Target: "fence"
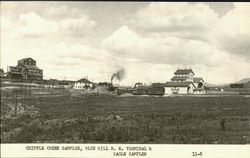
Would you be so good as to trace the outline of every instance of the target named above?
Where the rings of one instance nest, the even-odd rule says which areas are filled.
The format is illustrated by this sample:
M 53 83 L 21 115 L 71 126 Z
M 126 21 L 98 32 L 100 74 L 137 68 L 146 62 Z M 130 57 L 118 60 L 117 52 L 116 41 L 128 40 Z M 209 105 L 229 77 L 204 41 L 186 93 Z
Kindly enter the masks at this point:
M 67 95 L 70 93 L 65 88 L 59 87 L 61 88 L 38 86 L 40 87 L 33 86 L 30 84 L 23 84 L 21 85 L 15 85 L 0 87 L 1 88 L 0 92 L 1 98 L 1 114 L 3 113 L 4 107 L 6 110 L 6 107 L 14 107 L 15 114 L 14 114 L 16 117 L 18 107 L 22 106 L 22 108 L 26 109 L 26 106 L 30 106 L 31 103 L 32 105 L 32 100 L 37 99 L 39 102 L 40 100 L 48 97 L 52 97 L 60 95 Z

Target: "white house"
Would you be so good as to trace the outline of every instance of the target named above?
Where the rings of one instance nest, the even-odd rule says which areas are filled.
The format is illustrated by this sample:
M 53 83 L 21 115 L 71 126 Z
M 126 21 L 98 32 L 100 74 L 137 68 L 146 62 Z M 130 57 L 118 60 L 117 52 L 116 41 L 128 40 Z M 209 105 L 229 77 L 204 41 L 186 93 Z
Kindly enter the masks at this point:
M 85 90 L 92 89 L 94 85 L 92 82 L 85 78 L 81 79 L 75 82 L 74 87 L 73 85 L 73 89 L 78 89 Z
M 193 90 L 195 89 L 195 85 L 191 82 L 179 82 L 175 81 L 177 82 L 167 82 L 164 84 L 165 92 L 166 95 L 171 94 L 193 94 Z

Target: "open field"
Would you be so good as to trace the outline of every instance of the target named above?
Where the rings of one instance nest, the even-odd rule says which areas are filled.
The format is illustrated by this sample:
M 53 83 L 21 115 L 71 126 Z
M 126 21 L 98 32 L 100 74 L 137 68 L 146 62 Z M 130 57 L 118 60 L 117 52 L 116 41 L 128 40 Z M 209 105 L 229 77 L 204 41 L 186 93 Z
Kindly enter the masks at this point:
M 121 97 L 106 95 L 91 95 L 93 96 L 80 95 L 76 96 L 66 95 L 65 96 L 43 97 L 33 97 L 29 99 L 29 106 L 32 105 L 33 111 L 38 111 L 38 115 L 31 115 L 28 113 L 25 115 L 21 115 L 15 118 L 2 118 L 1 138 L 2 142 L 11 143 L 49 142 L 54 143 L 156 143 L 179 144 L 241 144 L 250 143 L 249 138 L 249 132 L 250 98 L 237 95 L 233 96 L 189 97 L 191 96 L 168 97 L 145 97 L 141 96 Z

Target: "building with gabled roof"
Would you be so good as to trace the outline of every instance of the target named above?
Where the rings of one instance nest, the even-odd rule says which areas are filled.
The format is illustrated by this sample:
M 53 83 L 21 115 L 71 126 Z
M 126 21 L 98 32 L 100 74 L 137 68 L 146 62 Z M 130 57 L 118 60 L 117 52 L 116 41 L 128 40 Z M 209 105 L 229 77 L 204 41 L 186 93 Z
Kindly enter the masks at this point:
M 92 89 L 93 89 L 94 85 L 94 83 L 85 78 L 83 78 L 79 80 L 74 83 L 73 89 L 85 90 Z
M 78 81 L 75 82 L 89 83 L 93 83 L 92 82 L 85 78 L 81 78 L 83 79 L 79 79 Z
M 13 81 L 27 81 L 31 82 L 42 81 L 43 79 L 43 70 L 39 69 L 36 65 L 36 61 L 33 59 L 29 57 L 30 58 L 24 58 L 20 60 L 18 60 L 17 66 L 9 66 L 7 71 L 7 76 Z
M 204 94 L 205 91 L 204 86 L 204 80 L 200 77 L 195 77 L 194 78 L 195 74 L 192 69 L 179 69 L 174 72 L 174 76 L 171 79 L 171 81 L 165 83 L 157 86 L 164 86 L 165 90 L 165 94 L 193 94 L 194 92 L 197 94 Z
M 170 79 L 172 80 L 170 81 L 179 82 L 193 82 L 196 88 L 200 87 L 199 88 L 203 87 L 204 83 L 204 82 L 203 78 L 199 77 L 194 77 L 195 74 L 192 69 L 178 69 L 174 74 L 176 75 Z
M 36 65 L 36 61 L 33 59 L 29 57 L 30 58 L 24 58 L 20 60 L 18 60 L 18 65 L 16 66 L 22 68 L 22 73 L 23 79 L 30 80 L 30 81 L 37 80 L 42 80 L 43 78 L 43 70 L 39 69 Z

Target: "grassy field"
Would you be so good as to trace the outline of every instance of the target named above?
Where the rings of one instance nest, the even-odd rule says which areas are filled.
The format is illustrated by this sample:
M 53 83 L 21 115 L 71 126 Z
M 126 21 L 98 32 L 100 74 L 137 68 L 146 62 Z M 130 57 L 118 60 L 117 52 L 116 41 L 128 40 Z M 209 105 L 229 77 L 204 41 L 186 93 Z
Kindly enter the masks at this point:
M 201 97 L 190 97 L 185 96 L 173 97 L 144 97 L 140 96 L 126 97 L 120 97 L 107 95 L 95 96 L 73 96 L 68 95 L 66 96 L 33 98 L 29 100 L 29 105 L 34 105 L 34 109 L 38 109 L 39 114 L 34 116 L 28 114 L 20 116 L 14 119 L 10 118 L 2 119 L 3 128 L 1 128 L 1 138 L 2 142 L 17 143 L 43 142 L 56 143 L 149 143 L 184 144 L 241 144 L 250 143 L 249 138 L 249 132 L 250 98 L 242 96 Z

